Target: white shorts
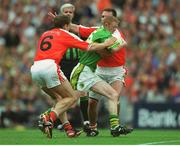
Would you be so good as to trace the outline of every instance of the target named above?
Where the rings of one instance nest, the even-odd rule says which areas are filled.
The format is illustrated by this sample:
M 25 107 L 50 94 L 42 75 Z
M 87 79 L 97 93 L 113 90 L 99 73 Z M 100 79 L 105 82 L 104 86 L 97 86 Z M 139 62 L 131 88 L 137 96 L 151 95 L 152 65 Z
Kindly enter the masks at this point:
M 124 78 L 126 74 L 126 70 L 123 66 L 117 67 L 101 67 L 97 66 L 97 68 L 95 72 L 95 74 L 99 76 L 101 79 L 105 81 L 109 84 L 113 83 L 114 81 L 118 81 L 117 80 L 122 82 L 123 84 L 124 82 Z M 97 100 L 101 98 L 103 96 L 99 94 L 92 91 L 90 91 L 89 94 L 90 97 L 95 99 Z
M 96 68 L 95 74 L 102 78 L 104 80 L 108 83 L 110 84 L 115 81 L 118 80 L 124 83 L 124 78 L 126 73 L 126 69 L 122 66 L 118 67 L 101 67 L 97 66 L 97 70 Z
M 91 87 L 97 83 L 98 82 L 102 81 L 102 79 L 96 75 L 95 74 L 89 67 L 82 64 L 78 63 L 74 68 L 71 74 L 70 81 L 73 88 L 74 89 L 76 90 L 89 92 Z
M 66 78 L 64 74 L 60 69 L 60 67 L 56 64 L 54 60 L 48 59 L 45 60 L 35 61 L 33 65 L 31 67 L 31 74 L 33 81 L 37 83 L 39 86 L 43 87 L 52 88 L 57 86 L 61 84 L 62 81 L 66 80 Z

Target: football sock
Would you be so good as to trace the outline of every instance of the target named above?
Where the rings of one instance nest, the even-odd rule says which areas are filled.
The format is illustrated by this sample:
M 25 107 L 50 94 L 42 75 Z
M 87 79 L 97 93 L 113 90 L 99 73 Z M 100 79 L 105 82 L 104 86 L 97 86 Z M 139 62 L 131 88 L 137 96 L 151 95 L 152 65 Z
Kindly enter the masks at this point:
M 110 127 L 113 128 L 117 126 L 118 124 L 119 126 L 119 120 L 117 115 L 110 115 L 109 122 L 110 120 Z
M 73 137 L 77 134 L 76 133 L 73 129 L 72 125 L 68 122 L 66 123 L 65 124 L 64 122 L 63 127 L 68 137 Z
M 88 121 L 88 97 L 86 96 L 82 97 L 80 99 L 80 106 L 81 112 L 83 116 L 83 120 L 86 121 Z
M 68 122 L 67 122 L 63 124 L 63 127 L 65 131 L 72 130 L 72 127 L 70 123 Z
M 55 111 L 51 111 L 49 114 L 50 119 L 54 124 L 57 119 L 57 113 L 56 115 Z

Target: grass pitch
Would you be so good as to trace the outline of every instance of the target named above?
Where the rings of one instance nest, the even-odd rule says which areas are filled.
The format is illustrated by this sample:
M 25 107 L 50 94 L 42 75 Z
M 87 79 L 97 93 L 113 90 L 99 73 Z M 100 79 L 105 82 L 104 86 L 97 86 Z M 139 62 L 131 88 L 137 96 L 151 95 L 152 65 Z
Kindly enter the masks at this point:
M 63 144 L 64 145 L 95 145 L 93 144 L 100 145 L 132 145 L 130 144 L 137 145 L 141 145 L 145 144 L 146 145 L 151 144 L 156 145 L 154 144 L 167 145 L 180 145 L 180 131 L 178 130 L 136 130 L 136 129 L 130 134 L 125 136 L 123 135 L 119 137 L 112 137 L 110 134 L 109 130 L 101 129 L 100 130 L 100 134 L 96 137 L 87 137 L 83 132 L 79 137 L 73 138 L 68 138 L 65 134 L 64 132 L 61 132 L 57 130 L 53 130 L 53 138 L 51 139 L 47 139 L 45 135 L 44 135 L 37 129 L 22 129 L 18 130 L 12 129 L 0 129 L 0 145 L 5 144 L 11 145 L 12 144 L 17 145 L 15 144 L 21 145 L 19 144 L 28 145 L 52 145 L 54 144 L 59 145 Z

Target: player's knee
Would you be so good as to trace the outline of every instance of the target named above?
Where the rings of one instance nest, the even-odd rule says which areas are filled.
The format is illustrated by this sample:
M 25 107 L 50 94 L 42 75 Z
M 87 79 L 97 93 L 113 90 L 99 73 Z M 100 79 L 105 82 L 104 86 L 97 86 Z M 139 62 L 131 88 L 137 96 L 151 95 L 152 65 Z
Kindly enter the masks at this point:
M 118 102 L 119 94 L 117 92 L 113 92 L 111 95 L 112 99 L 117 102 Z
M 70 95 L 71 101 L 72 102 L 74 103 L 75 102 L 77 102 L 77 101 L 79 97 L 78 98 L 75 94 L 71 96 Z
M 75 102 L 77 102 L 79 98 L 80 97 L 74 96 L 73 96 L 72 100 Z

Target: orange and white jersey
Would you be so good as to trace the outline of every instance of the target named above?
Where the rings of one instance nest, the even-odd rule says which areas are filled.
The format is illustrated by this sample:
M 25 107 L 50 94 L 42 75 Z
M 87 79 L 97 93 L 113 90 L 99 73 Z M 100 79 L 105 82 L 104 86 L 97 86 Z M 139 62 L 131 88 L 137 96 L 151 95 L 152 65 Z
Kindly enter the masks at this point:
M 127 48 L 123 47 L 119 50 L 120 51 L 114 52 L 113 53 L 111 56 L 103 58 L 99 61 L 97 65 L 101 67 L 116 67 L 125 65 L 126 57 L 126 49 Z M 115 36 L 117 37 L 115 38 L 119 38 L 122 37 L 125 41 L 125 38 L 123 34 L 117 29 L 116 30 L 113 34 Z
M 55 60 L 56 63 L 59 64 L 63 56 L 68 48 L 78 48 L 83 50 L 87 50 L 89 46 L 90 45 L 79 38 L 79 37 L 65 30 L 56 28 L 51 30 L 50 30 L 43 33 L 39 39 L 37 51 L 35 56 L 34 61 L 37 61 L 46 59 L 50 59 Z

